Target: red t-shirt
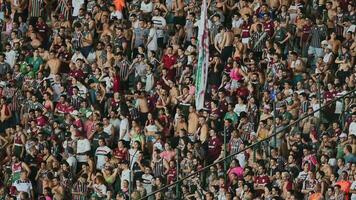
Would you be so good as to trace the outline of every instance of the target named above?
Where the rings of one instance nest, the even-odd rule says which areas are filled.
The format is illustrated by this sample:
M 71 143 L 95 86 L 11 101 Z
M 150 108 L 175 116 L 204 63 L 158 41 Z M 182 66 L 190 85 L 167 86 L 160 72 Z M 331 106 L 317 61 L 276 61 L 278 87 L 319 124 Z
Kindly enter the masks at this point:
M 214 159 L 214 160 L 217 159 L 220 154 L 221 150 L 221 146 L 222 144 L 219 138 L 217 137 L 209 139 L 208 144 L 208 156 Z
M 163 64 L 166 69 L 171 70 L 173 69 L 173 65 L 176 63 L 177 59 L 178 58 L 174 55 L 167 55 L 167 54 L 163 56 L 162 61 Z
M 268 184 L 270 181 L 268 176 L 266 175 L 258 175 L 260 176 L 256 176 L 255 179 L 255 183 L 263 185 L 261 184 Z

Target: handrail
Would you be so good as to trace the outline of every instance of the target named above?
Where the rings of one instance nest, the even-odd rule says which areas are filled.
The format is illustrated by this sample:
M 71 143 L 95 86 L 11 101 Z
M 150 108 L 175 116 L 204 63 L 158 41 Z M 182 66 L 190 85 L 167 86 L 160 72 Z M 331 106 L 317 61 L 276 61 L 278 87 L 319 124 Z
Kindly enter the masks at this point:
M 175 182 L 165 186 L 151 193 L 146 195 L 146 196 L 141 198 L 141 200 L 143 200 L 157 193 L 167 189 L 173 186 L 182 182 L 182 181 L 187 179 L 200 173 L 205 171 L 205 170 L 211 168 L 209 167 L 214 166 L 217 164 L 225 161 L 247 150 L 256 146 L 261 143 L 271 139 L 271 138 L 284 131 L 308 117 L 309 117 L 320 111 L 326 107 L 334 103 L 339 100 L 344 98 L 349 95 L 356 92 L 356 89 L 353 90 L 343 95 L 328 102 L 321 107 L 314 111 L 294 121 L 293 123 L 289 124 L 282 129 L 269 136 L 262 140 L 254 143 L 235 153 L 229 155 L 222 159 L 218 161 L 208 165 L 203 168 L 196 171 L 176 181 Z

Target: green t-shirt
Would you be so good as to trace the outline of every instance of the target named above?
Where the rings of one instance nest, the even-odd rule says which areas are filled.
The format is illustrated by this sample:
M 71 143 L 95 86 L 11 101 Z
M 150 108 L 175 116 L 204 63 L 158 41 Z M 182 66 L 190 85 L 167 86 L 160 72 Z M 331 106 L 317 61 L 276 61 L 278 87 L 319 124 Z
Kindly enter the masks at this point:
M 23 74 L 27 74 L 28 70 L 27 69 L 27 65 L 29 65 L 25 62 L 21 62 L 23 63 L 20 63 L 20 72 Z
M 236 124 L 238 120 L 238 116 L 235 112 L 229 113 L 231 112 L 227 112 L 225 115 L 224 120 L 229 119 L 231 120 L 233 124 Z
M 275 37 L 275 41 L 277 42 L 281 42 L 286 38 L 287 34 L 287 30 L 285 28 L 281 28 L 278 30 L 276 30 Z M 281 45 L 283 45 L 283 46 L 287 43 L 285 43 Z
M 33 69 L 31 69 L 35 72 L 36 72 L 40 69 L 40 65 L 43 64 L 43 61 L 41 57 L 35 57 L 37 58 L 31 57 L 30 57 L 26 60 L 28 64 L 33 65 Z

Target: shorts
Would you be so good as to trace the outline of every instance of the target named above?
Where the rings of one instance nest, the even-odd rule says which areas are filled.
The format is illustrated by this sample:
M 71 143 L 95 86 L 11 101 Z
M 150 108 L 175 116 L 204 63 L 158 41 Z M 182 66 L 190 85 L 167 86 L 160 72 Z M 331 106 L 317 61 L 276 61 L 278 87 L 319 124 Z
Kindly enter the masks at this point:
M 236 89 L 240 87 L 240 83 L 236 80 L 232 80 L 231 83 L 231 89 L 235 90 Z
M 248 44 L 250 39 L 251 38 L 242 38 L 242 43 L 244 44 Z
M 226 63 L 229 57 L 231 57 L 234 49 L 233 46 L 227 46 L 223 48 L 221 54 L 221 58 L 224 64 L 225 63 Z
M 175 25 L 178 24 L 184 26 L 185 24 L 185 17 L 181 16 L 174 16 L 173 21 Z
M 164 37 L 159 37 L 161 38 L 157 38 L 157 44 L 159 48 L 164 48 L 165 47 L 164 42 Z

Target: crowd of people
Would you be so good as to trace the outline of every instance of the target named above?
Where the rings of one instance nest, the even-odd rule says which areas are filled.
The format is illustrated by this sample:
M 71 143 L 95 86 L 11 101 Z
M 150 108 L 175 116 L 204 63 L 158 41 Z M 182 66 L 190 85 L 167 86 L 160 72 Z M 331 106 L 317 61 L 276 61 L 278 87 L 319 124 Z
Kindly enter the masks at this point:
M 200 17 L 202 1 L 193 0 L 127 0 L 0 0 L 1 38 L 0 73 L 0 199 L 81 200 L 141 199 L 158 189 L 163 189 L 146 199 L 246 200 L 253 199 L 269 200 L 276 199 L 335 200 L 356 199 L 356 103 L 354 93 L 356 81 L 355 61 L 356 53 L 356 3 L 351 0 L 208 0 L 209 66 L 204 108 L 199 110 L 195 106 L 195 85 L 199 51 L 198 27 L 204 22 Z M 213 163 L 210 169 L 189 178 L 180 183 L 178 188 L 166 186 Z M 325 107 L 327 103 L 350 92 L 348 96 Z M 225 162 L 217 162 L 232 153 L 233 157 Z M 245 151 L 240 150 L 257 142 L 261 143 Z M 276 137 L 265 140 L 276 132 Z

